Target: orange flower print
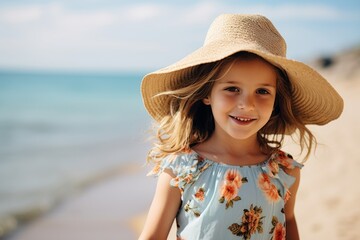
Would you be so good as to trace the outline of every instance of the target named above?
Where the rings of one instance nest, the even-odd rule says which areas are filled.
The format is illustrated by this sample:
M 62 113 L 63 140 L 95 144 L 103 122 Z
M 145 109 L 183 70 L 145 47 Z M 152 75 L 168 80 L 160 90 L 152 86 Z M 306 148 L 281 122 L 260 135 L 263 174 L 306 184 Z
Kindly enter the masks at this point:
M 260 188 L 266 197 L 270 202 L 276 202 L 280 200 L 280 197 L 279 192 L 275 185 L 272 183 L 271 182 L 270 178 L 267 174 L 263 173 L 261 174 L 259 174 L 258 181 L 259 188 Z
M 271 174 L 272 177 L 276 175 L 277 173 L 278 175 L 279 170 L 279 166 L 277 162 L 273 160 L 271 160 L 268 162 L 268 166 L 270 170 Z
M 281 223 L 277 223 L 274 230 L 273 236 L 273 240 L 287 240 L 285 239 L 286 235 L 286 231 L 285 228 Z
M 225 200 L 230 201 L 234 199 L 237 195 L 238 194 L 238 190 L 236 185 L 232 183 L 224 183 L 221 189 L 221 195 Z
M 291 163 L 292 156 L 282 151 L 280 151 L 278 152 L 278 156 L 277 160 L 278 160 L 280 165 L 284 166 L 285 168 L 292 169 L 293 167 Z
M 262 221 L 264 217 L 265 216 L 261 216 L 262 214 L 262 208 L 257 206 L 253 206 L 253 204 L 251 204 L 250 209 L 244 209 L 244 211 L 243 215 L 241 219 L 241 224 L 235 223 L 234 223 L 230 226 L 228 228 L 234 235 L 243 237 L 244 240 L 246 240 L 251 239 L 251 235 L 255 234 L 256 232 L 261 233 L 263 232 L 263 226 L 262 228 L 263 223 Z
M 173 186 L 177 187 L 180 189 L 181 193 L 183 193 L 186 186 L 188 185 L 192 185 L 206 169 L 210 166 L 211 166 L 211 163 L 207 163 L 206 161 L 203 161 L 201 157 L 197 156 L 197 157 L 192 163 L 191 161 L 191 165 L 186 166 L 179 169 L 178 170 L 177 176 L 171 180 L 170 184 Z
M 234 169 L 231 169 L 227 171 L 225 175 L 225 180 L 226 182 L 235 184 L 237 188 L 240 188 L 242 184 L 241 177 L 240 173 Z
M 243 183 L 247 182 L 247 178 L 242 178 L 242 177 L 238 171 L 234 169 L 230 169 L 226 171 L 223 183 L 220 189 L 220 196 L 219 202 L 222 203 L 226 202 L 225 208 L 227 209 L 229 207 L 233 207 L 233 202 L 241 200 L 240 196 L 238 196 L 238 191 L 241 187 Z
M 273 216 L 272 221 L 273 228 L 271 229 L 270 234 L 272 234 L 272 236 L 271 240 L 286 240 L 286 229 L 282 223 L 278 221 L 277 217 L 275 216 Z
M 192 179 L 193 179 L 193 175 L 191 174 L 187 174 L 189 175 L 186 175 L 183 179 L 184 182 L 188 184 L 191 183 Z
M 199 188 L 198 190 L 194 195 L 196 199 L 200 201 L 204 201 L 205 196 L 205 192 L 204 188 Z

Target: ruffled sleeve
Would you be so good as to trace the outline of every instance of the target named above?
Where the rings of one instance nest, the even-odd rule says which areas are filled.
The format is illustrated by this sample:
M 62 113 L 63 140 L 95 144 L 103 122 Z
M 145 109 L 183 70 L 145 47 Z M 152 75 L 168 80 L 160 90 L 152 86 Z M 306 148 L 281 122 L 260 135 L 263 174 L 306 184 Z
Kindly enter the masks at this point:
M 279 193 L 286 202 L 290 198 L 290 194 L 289 189 L 294 183 L 296 179 L 292 176 L 286 173 L 286 169 L 302 168 L 304 165 L 294 160 L 291 155 L 282 151 L 277 151 L 270 159 L 267 164 L 262 167 L 263 172 L 272 178 L 278 181 L 280 185 Z
M 290 169 L 289 170 L 296 168 L 300 168 L 300 170 L 303 166 L 304 165 L 300 163 L 296 161 L 295 161 L 291 155 L 281 151 L 280 150 L 278 156 L 276 159 L 282 171 L 279 171 L 279 177 L 283 182 L 286 188 L 290 188 L 292 186 L 296 179 L 292 176 L 286 173 L 286 169 Z
M 203 159 L 198 155 L 192 152 L 193 153 L 189 153 L 177 155 L 172 155 L 167 157 L 163 159 L 163 161 L 156 166 L 154 168 L 147 176 L 158 176 L 166 169 L 170 169 L 175 176 L 170 183 L 171 186 L 177 187 L 183 192 L 186 186 L 190 185 L 196 181 L 199 177 L 211 164 Z

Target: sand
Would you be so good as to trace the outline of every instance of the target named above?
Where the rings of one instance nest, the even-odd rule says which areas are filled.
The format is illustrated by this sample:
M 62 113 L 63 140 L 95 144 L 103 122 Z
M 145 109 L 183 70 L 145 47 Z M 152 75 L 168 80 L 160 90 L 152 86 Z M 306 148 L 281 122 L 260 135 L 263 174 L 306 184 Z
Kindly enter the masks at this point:
M 343 97 L 345 101 L 345 108 L 341 118 L 323 127 L 314 127 L 312 128 L 317 137 L 319 144 L 318 148 L 314 156 L 306 162 L 302 171 L 301 182 L 297 200 L 296 213 L 300 232 L 303 239 L 342 239 L 347 240 L 360 239 L 360 209 L 359 205 L 360 199 L 360 188 L 356 185 L 360 179 L 358 172 L 360 168 L 360 128 L 360 114 L 358 110 L 360 101 L 360 81 L 356 82 L 351 82 L 335 83 L 334 85 Z
M 345 100 L 345 109 L 341 118 L 323 127 L 311 127 L 319 142 L 318 151 L 306 162 L 302 172 L 301 183 L 297 200 L 296 213 L 301 239 L 342 239 L 347 240 L 360 239 L 360 188 L 358 184 L 360 177 L 358 173 L 360 169 L 360 106 L 360 79 L 338 79 L 332 83 Z M 129 171 L 92 187 L 70 198 L 56 209 L 45 216 L 27 225 L 20 231 L 11 237 L 11 240 L 57 240 L 100 239 L 104 240 L 127 239 L 136 239 L 140 232 L 144 223 L 147 210 L 150 205 L 155 188 L 156 180 L 145 176 L 146 169 L 139 165 L 136 171 Z M 291 152 L 296 151 L 293 144 L 287 144 L 284 149 Z M 327 76 L 331 79 L 339 76 Z
M 23 227 L 9 238 L 9 240 L 75 240 L 84 239 L 89 240 L 136 239 L 139 230 L 135 230 L 133 227 L 134 216 L 140 216 L 148 210 L 155 189 L 156 179 L 147 177 L 145 169 L 140 164 L 135 168 L 130 169 L 126 172 L 107 180 L 70 197 L 66 201 L 44 216 Z

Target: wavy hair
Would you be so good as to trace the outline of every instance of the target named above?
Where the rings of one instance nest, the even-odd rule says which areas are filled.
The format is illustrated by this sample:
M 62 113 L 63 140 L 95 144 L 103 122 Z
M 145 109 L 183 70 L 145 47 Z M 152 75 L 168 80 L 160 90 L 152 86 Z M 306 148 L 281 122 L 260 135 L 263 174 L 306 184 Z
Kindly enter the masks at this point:
M 214 119 L 212 114 L 211 107 L 203 103 L 203 99 L 209 95 L 216 80 L 221 78 L 231 67 L 238 59 L 239 61 L 258 59 L 268 62 L 256 54 L 246 52 L 239 52 L 217 62 L 204 64 L 193 67 L 187 70 L 193 74 L 189 77 L 180 81 L 180 84 L 167 91 L 158 94 L 154 97 L 167 96 L 170 102 L 170 109 L 169 114 L 161 119 L 155 127 L 155 135 L 156 141 L 148 154 L 147 161 L 158 163 L 165 157 L 171 154 L 190 151 L 191 147 L 207 140 L 213 132 L 215 127 Z M 270 154 L 276 150 L 281 148 L 286 134 L 292 134 L 296 131 L 299 137 L 298 140 L 302 153 L 305 147 L 307 151 L 304 161 L 308 158 L 314 145 L 316 145 L 316 140 L 312 133 L 296 115 L 292 106 L 292 87 L 285 72 L 270 63 L 275 68 L 277 75 L 277 85 L 274 109 L 269 121 L 265 125 L 257 134 L 257 138 L 262 152 L 266 154 Z

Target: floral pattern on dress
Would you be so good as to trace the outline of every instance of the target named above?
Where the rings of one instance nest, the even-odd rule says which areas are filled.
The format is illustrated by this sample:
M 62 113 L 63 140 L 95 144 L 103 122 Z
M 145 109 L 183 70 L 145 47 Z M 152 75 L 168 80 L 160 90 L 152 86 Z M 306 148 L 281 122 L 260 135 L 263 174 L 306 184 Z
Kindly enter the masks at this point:
M 295 168 L 294 167 L 292 163 L 293 163 L 293 157 L 289 154 L 279 150 L 278 149 L 276 159 L 279 163 L 281 165 L 286 168 L 291 169 Z
M 281 151 L 277 151 L 266 160 L 256 165 L 246 166 L 235 166 L 223 164 L 203 158 L 194 152 L 184 153 L 168 159 L 155 167 L 153 172 L 158 175 L 166 169 L 171 169 L 175 176 L 169 184 L 180 188 L 182 204 L 177 215 L 177 233 L 178 239 L 249 239 L 284 240 L 286 233 L 284 207 L 291 195 L 289 189 L 295 179 L 284 170 L 303 166 L 292 159 L 292 156 Z M 251 200 L 256 198 L 256 202 Z
M 276 186 L 276 185 L 272 183 L 270 177 L 265 173 L 261 173 L 258 177 L 258 183 L 259 187 L 262 191 L 265 196 L 268 200 L 270 202 L 277 202 L 279 201 L 281 197 L 279 191 Z
M 278 149 L 269 159 L 266 163 L 262 168 L 264 173 L 258 176 L 258 183 L 259 187 L 270 202 L 277 202 L 282 198 L 285 203 L 290 199 L 291 195 L 287 184 L 283 177 L 279 177 L 280 169 L 294 169 L 295 166 L 302 167 L 302 164 L 298 163 L 294 161 L 292 156 Z M 273 179 L 279 182 L 281 186 L 280 188 L 273 183 L 272 179 Z
M 275 215 L 274 217 L 273 215 L 272 222 L 273 227 L 269 233 L 273 235 L 272 236 L 271 240 L 286 240 L 286 229 L 281 222 L 280 223 Z
M 191 165 L 183 167 L 176 177 L 171 180 L 170 184 L 179 188 L 182 194 L 183 192 L 185 187 L 194 183 L 199 177 L 199 176 L 212 164 L 205 161 L 204 160 L 201 156 L 197 155 L 195 159 L 193 160 Z
M 237 170 L 233 169 L 229 169 L 225 174 L 224 180 L 222 185 L 220 189 L 220 197 L 219 202 L 223 204 L 226 200 L 225 208 L 233 207 L 233 205 L 234 201 L 238 201 L 242 199 L 239 195 L 238 197 L 238 192 L 242 185 L 244 183 L 248 182 L 248 181 L 246 177 L 242 177 L 240 173 Z
M 295 166 L 293 164 L 294 161 L 292 156 L 291 155 L 279 150 L 272 155 L 267 163 L 267 167 L 269 170 L 268 174 L 269 174 L 270 177 L 276 177 L 279 172 L 281 166 L 282 167 L 288 169 L 293 169 Z
M 202 187 L 200 187 L 196 192 L 194 195 L 195 199 L 196 199 L 201 202 L 204 201 L 205 197 L 205 189 Z
M 267 164 L 268 167 L 270 171 L 269 170 L 269 175 L 270 177 L 274 177 L 278 174 L 279 170 L 279 165 L 276 161 L 272 160 L 269 160 Z
M 185 204 L 184 209 L 184 211 L 187 212 L 191 212 L 195 217 L 199 217 L 201 214 L 201 213 L 198 209 L 198 207 L 193 204 L 191 200 L 190 200 Z
M 235 235 L 241 237 L 245 240 L 247 240 L 251 239 L 251 235 L 255 234 L 256 232 L 261 233 L 263 232 L 263 221 L 262 221 L 265 216 L 261 216 L 262 214 L 262 208 L 257 206 L 253 206 L 253 204 L 252 203 L 249 209 L 244 209 L 242 219 L 241 217 L 241 222 L 240 224 L 236 223 L 234 223 L 230 226 L 227 228 Z

